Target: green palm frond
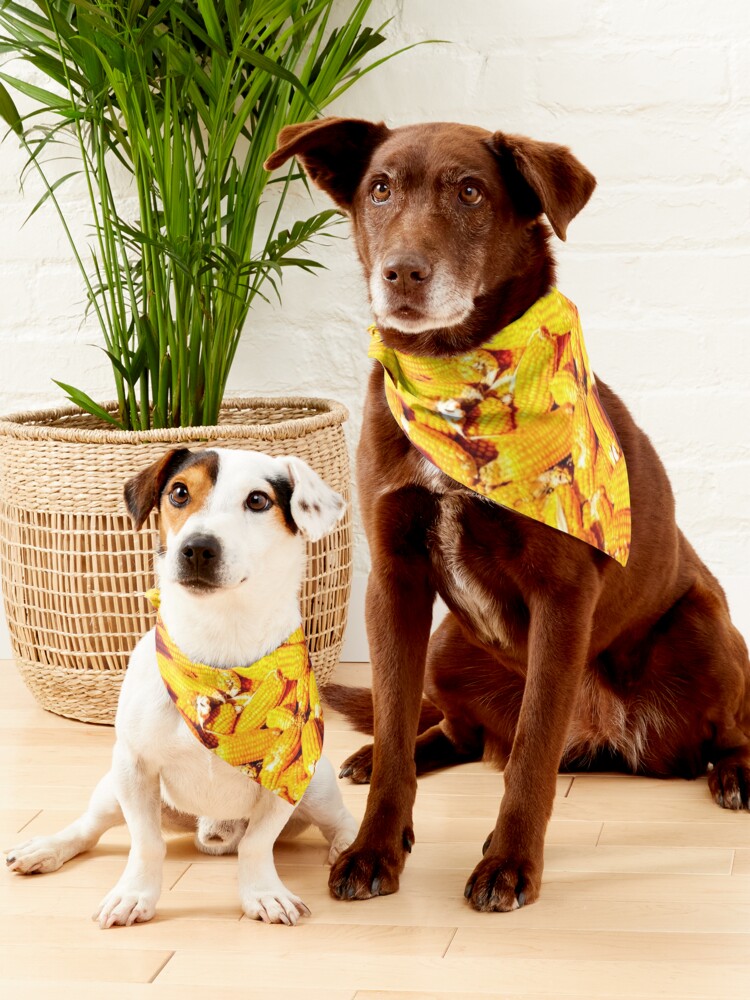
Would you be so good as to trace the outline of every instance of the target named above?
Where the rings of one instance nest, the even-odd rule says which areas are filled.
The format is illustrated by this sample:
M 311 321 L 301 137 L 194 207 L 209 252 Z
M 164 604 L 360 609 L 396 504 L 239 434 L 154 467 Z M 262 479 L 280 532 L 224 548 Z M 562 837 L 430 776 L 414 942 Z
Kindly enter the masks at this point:
M 29 158 L 25 170 L 39 171 L 45 188 L 30 214 L 51 203 L 59 214 L 85 282 L 89 309 L 97 316 L 118 393 L 117 425 L 126 429 L 215 423 L 247 313 L 256 295 L 277 294 L 285 267 L 314 270 L 323 266 L 306 251 L 339 220 L 336 211 L 322 212 L 282 230 L 279 216 L 290 186 L 302 180 L 295 167 L 282 179 L 273 223 L 259 242 L 259 210 L 270 178 L 263 166 L 283 125 L 311 120 L 362 75 L 383 61 L 365 62 L 384 41 L 386 24 L 374 29 L 364 24 L 372 0 L 353 0 L 343 25 L 328 26 L 334 0 L 38 0 L 28 3 L 0 0 L 0 55 L 16 57 L 33 69 L 32 82 L 4 67 L 0 73 L 0 116 L 22 143 Z M 91 239 L 88 251 L 72 242 L 60 196 L 69 178 L 83 173 L 91 209 Z M 59 143 L 74 143 L 79 163 L 61 177 L 47 180 L 48 153 Z M 127 217 L 112 175 L 117 165 L 130 172 L 138 205 L 136 219 Z M 71 399 L 104 420 L 103 410 L 81 390 L 62 384 Z M 35 103 L 31 112 L 21 116 L 12 97 L 12 89 Z

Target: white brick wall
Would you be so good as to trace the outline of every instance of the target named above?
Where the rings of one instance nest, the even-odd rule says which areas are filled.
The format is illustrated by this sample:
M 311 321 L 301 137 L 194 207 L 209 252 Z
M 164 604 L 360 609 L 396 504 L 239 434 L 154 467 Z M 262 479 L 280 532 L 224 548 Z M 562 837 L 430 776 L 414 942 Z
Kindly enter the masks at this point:
M 747 431 L 750 402 L 750 319 L 744 293 L 750 279 L 750 5 L 744 0 L 466 0 L 374 0 L 372 24 L 394 16 L 388 31 L 391 48 L 430 38 L 450 39 L 453 44 L 420 46 L 359 83 L 331 111 L 385 120 L 394 125 L 429 119 L 464 121 L 567 143 L 598 178 L 599 186 L 584 214 L 570 226 L 568 244 L 557 244 L 560 288 L 579 304 L 595 369 L 623 396 L 656 444 L 673 478 L 681 525 L 713 570 L 726 582 L 741 623 L 750 632 L 750 448 Z M 51 377 L 75 383 L 104 399 L 112 393 L 93 325 L 78 329 L 82 293 L 64 239 L 52 212 L 40 212 L 23 230 L 18 227 L 40 194 L 32 178 L 21 198 L 16 182 L 22 159 L 9 139 L 0 148 L 0 372 L 0 411 L 59 402 Z M 288 275 L 282 309 L 260 303 L 252 313 L 229 386 L 234 393 L 318 392 L 342 399 L 351 409 L 350 441 L 356 441 L 367 369 L 365 328 L 370 320 L 352 242 L 338 239 L 320 251 L 330 269 L 318 276 Z M 306 195 L 299 194 L 289 206 L 297 214 L 311 210 Z M 85 218 L 76 197 L 74 231 L 85 236 Z M 357 567 L 366 570 L 366 547 L 358 532 Z M 359 598 L 352 617 L 359 627 Z

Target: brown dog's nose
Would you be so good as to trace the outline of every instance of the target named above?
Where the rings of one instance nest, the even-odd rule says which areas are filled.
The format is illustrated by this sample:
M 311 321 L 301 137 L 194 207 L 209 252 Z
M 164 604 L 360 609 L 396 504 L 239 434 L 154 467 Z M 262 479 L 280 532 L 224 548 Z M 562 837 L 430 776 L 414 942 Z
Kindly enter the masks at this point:
M 382 270 L 382 275 L 385 281 L 395 284 L 400 283 L 404 286 L 417 285 L 429 280 L 431 273 L 431 266 L 425 258 L 418 254 L 414 253 L 391 258 L 384 263 Z

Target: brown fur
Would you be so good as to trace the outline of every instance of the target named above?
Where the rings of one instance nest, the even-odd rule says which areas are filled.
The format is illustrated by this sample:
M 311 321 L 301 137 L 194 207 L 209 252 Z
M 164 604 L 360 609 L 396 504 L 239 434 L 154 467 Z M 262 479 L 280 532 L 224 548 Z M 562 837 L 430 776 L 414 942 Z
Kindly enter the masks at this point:
M 218 456 L 212 451 L 191 452 L 187 448 L 172 449 L 154 463 L 128 481 L 124 489 L 126 502 L 137 529 L 141 528 L 153 508 L 158 506 L 160 515 L 159 520 L 160 544 L 164 547 L 168 532 L 177 533 L 186 519 L 195 513 L 205 502 L 215 484 L 218 471 Z M 169 493 L 179 481 L 188 488 L 189 499 L 184 506 L 176 507 L 169 502 Z
M 723 591 L 676 526 L 671 488 L 660 459 L 619 398 L 601 381 L 599 393 L 622 445 L 629 471 L 633 518 L 632 553 L 625 569 L 583 542 L 481 499 L 430 467 L 396 425 L 384 399 L 382 368 L 373 365 L 358 456 L 359 494 L 372 557 L 367 599 L 367 622 L 374 676 L 372 711 L 365 695 L 332 690 L 332 698 L 364 729 L 373 721 L 375 740 L 344 764 L 355 780 L 372 782 L 360 835 L 330 871 L 330 890 L 339 898 L 362 898 L 394 891 L 413 839 L 412 814 L 417 774 L 484 756 L 505 769 L 505 792 L 495 828 L 466 887 L 466 896 L 478 910 L 508 910 L 537 899 L 541 882 L 544 839 L 559 766 L 617 766 L 648 775 L 694 777 L 709 771 L 710 792 L 725 807 L 740 809 L 750 797 L 750 670 L 745 643 L 731 623 Z M 565 147 L 458 125 L 436 124 L 389 130 L 382 125 L 333 119 L 283 129 L 272 167 L 295 155 L 313 179 L 349 212 L 374 306 L 398 322 L 378 326 L 387 345 L 415 354 L 436 355 L 467 351 L 526 311 L 555 281 L 543 211 L 560 237 L 591 194 L 595 180 Z M 462 321 L 405 334 L 400 319 L 429 321 L 438 282 L 471 307 Z M 451 612 L 430 640 L 432 608 L 438 592 Z M 461 199 L 467 184 L 484 196 L 470 208 Z M 439 712 L 422 702 L 422 689 Z

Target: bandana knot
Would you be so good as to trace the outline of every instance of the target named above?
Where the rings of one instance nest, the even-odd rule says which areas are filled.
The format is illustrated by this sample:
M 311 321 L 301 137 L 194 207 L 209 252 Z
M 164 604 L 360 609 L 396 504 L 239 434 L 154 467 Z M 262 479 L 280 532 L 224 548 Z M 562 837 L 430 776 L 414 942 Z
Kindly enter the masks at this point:
M 527 312 L 471 352 L 449 357 L 415 357 L 387 347 L 374 326 L 368 355 L 383 365 L 387 403 L 396 422 L 419 452 L 446 475 L 477 493 L 516 512 L 571 535 L 606 553 L 624 566 L 628 560 L 631 536 L 630 495 L 625 457 L 613 427 L 601 403 L 587 355 L 577 308 L 556 289 L 536 302 Z

